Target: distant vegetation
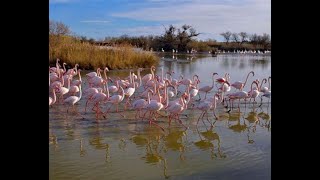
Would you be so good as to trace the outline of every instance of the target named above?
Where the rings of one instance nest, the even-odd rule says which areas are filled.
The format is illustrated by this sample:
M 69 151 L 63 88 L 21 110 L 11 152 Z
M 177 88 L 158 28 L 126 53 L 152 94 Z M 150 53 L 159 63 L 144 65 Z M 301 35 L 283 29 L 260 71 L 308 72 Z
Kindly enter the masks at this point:
M 119 45 L 115 46 L 111 48 L 102 47 L 98 47 L 89 42 L 83 41 L 79 38 L 71 35 L 71 31 L 67 26 L 60 22 L 49 21 L 49 63 L 53 65 L 56 61 L 57 58 L 71 66 L 74 66 L 77 62 L 82 69 L 95 69 L 98 67 L 107 67 L 110 69 L 122 69 L 136 67 L 149 67 L 158 63 L 159 59 L 157 56 L 150 52 L 142 51 L 135 51 L 130 44 L 123 43 Z
M 195 52 L 215 52 L 221 50 L 233 52 L 235 50 L 258 50 L 262 51 L 267 50 L 271 50 L 271 38 L 269 34 L 257 35 L 259 34 L 249 34 L 245 32 L 235 33 L 229 31 L 219 34 L 224 38 L 225 42 L 218 42 L 213 39 L 208 39 L 204 41 L 193 39 L 201 34 L 196 31 L 191 25 L 184 25 L 180 28 L 170 25 L 168 28 L 164 26 L 164 33 L 160 36 L 156 36 L 152 35 L 146 36 L 131 37 L 127 35 L 123 35 L 119 37 L 106 37 L 102 40 L 97 40 L 83 36 L 77 36 L 72 34 L 68 26 L 60 22 L 50 21 L 49 22 L 49 62 L 53 64 L 57 58 L 58 58 L 72 66 L 77 62 L 82 68 L 89 69 L 93 69 L 106 66 L 112 69 L 121 69 L 135 67 L 149 67 L 158 63 L 159 59 L 156 55 L 148 51 L 171 52 L 173 49 L 178 50 L 178 53 L 184 53 L 192 51 Z M 137 51 L 132 48 L 132 47 L 140 48 L 147 51 Z
M 223 50 L 227 51 L 242 50 L 258 50 L 262 51 L 267 50 L 271 50 L 271 39 L 269 34 L 264 33 L 263 35 L 253 34 L 249 34 L 245 32 L 236 33 L 232 33 L 229 31 L 219 34 L 224 38 L 225 42 L 218 42 L 214 39 L 200 40 L 193 39 L 202 33 L 197 33 L 195 29 L 188 25 L 184 25 L 180 28 L 175 27 L 171 24 L 169 27 L 164 29 L 164 34 L 160 36 L 155 36 L 151 35 L 147 36 L 131 37 L 127 35 L 123 35 L 119 37 L 107 37 L 103 40 L 99 40 L 89 39 L 84 36 L 80 37 L 82 41 L 93 43 L 106 43 L 112 45 L 117 45 L 127 43 L 138 48 L 142 48 L 144 50 L 162 51 L 162 49 L 166 52 L 172 52 L 172 49 L 178 50 L 178 52 L 183 53 L 193 50 L 196 52 L 205 52 Z

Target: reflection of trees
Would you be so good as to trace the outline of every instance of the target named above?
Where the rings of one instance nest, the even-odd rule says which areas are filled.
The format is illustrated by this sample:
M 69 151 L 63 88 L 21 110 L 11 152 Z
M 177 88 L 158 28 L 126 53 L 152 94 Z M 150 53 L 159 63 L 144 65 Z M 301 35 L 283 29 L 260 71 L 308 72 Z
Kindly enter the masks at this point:
M 242 132 L 246 130 L 247 129 L 247 125 L 244 120 L 242 125 L 240 122 L 241 118 L 240 119 L 240 115 L 239 117 L 236 121 L 238 122 L 234 125 L 232 125 L 228 124 L 228 128 L 234 131 L 235 132 L 241 133 Z
M 236 124 L 231 125 L 228 120 L 228 128 L 234 131 L 235 132 L 239 133 L 247 131 L 247 139 L 249 144 L 255 143 L 254 142 L 254 140 L 250 136 L 251 134 L 256 132 L 256 129 L 257 125 L 258 125 L 263 128 L 267 128 L 269 132 L 270 130 L 270 126 L 271 122 L 269 114 L 266 113 L 262 111 L 263 112 L 258 113 L 257 109 L 256 109 L 253 107 L 250 112 L 248 112 L 245 116 L 245 114 L 241 116 L 241 111 L 238 115 L 236 119 Z
M 104 143 L 100 133 L 101 130 L 98 123 L 94 125 L 93 128 L 89 128 L 94 132 L 87 133 L 92 137 L 89 137 L 89 144 L 95 148 L 96 149 L 106 149 L 108 146 L 108 144 Z
M 182 131 L 181 131 L 174 129 L 170 129 L 170 130 L 169 134 L 164 137 L 164 142 L 166 149 L 169 149 L 173 151 L 179 151 L 180 153 L 180 160 L 185 160 L 185 158 L 183 154 L 185 151 L 185 145 L 183 141 L 183 136 L 187 135 L 186 134 L 186 130 Z
M 170 131 L 168 135 L 164 137 L 165 145 L 166 147 L 171 150 L 176 151 L 184 151 L 184 147 L 182 137 L 185 136 L 186 132 L 184 131 L 177 131 L 170 129 Z
M 164 135 L 158 128 L 151 126 L 144 126 L 143 131 L 138 133 L 138 134 L 132 136 L 130 139 L 133 143 L 137 145 L 137 147 L 145 147 L 146 149 L 146 155 L 141 158 L 144 159 L 146 163 L 149 163 L 154 164 L 162 161 L 163 159 L 162 155 L 160 154 L 163 149 L 163 144 L 161 147 L 161 139 L 163 139 Z
M 249 66 L 251 68 L 261 67 L 263 69 L 268 68 L 271 61 L 271 57 L 269 56 L 260 56 L 242 55 L 233 55 L 235 56 L 229 55 L 219 55 L 219 59 L 221 59 L 221 65 L 226 69 L 231 67 L 232 68 L 236 68 L 243 69 L 247 66 Z
M 213 131 L 213 127 L 209 128 L 211 129 L 206 129 L 206 131 L 200 132 L 197 126 L 196 128 L 197 132 L 199 136 L 200 140 L 195 142 L 194 143 L 195 146 L 204 151 L 209 150 L 210 150 L 211 155 L 211 159 L 213 159 L 216 157 L 224 158 L 227 156 L 221 152 L 220 145 L 220 138 L 217 132 Z M 216 139 L 217 143 L 217 147 L 218 153 L 215 153 L 214 148 L 214 144 L 213 144 Z
M 261 109 L 262 111 L 259 113 L 258 112 L 258 117 L 264 121 L 262 124 L 262 126 L 268 129 L 269 132 L 271 128 L 271 118 L 269 114 L 263 111 L 261 107 Z

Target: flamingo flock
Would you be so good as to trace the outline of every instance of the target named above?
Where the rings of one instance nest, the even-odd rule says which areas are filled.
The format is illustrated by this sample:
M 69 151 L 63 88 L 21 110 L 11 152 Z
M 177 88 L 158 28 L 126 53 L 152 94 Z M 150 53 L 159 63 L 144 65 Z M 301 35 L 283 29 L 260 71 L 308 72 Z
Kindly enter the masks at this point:
M 268 104 L 271 97 L 271 77 L 265 78 L 260 82 L 259 79 L 252 80 L 255 74 L 252 70 L 248 73 L 244 82 L 238 81 L 231 83 L 229 73 L 225 73 L 224 77 L 215 78 L 218 73 L 212 71 L 212 84 L 203 86 L 199 88 L 200 79 L 198 75 L 193 75 L 191 79 L 186 78 L 181 74 L 177 80 L 171 76 L 175 73 L 171 71 L 165 72 L 161 67 L 161 75 L 155 74 L 156 67 L 152 66 L 148 74 L 141 76 L 142 67 L 137 69 L 137 76 L 132 69 L 126 78 L 114 77 L 109 77 L 106 73 L 110 71 L 106 66 L 102 69 L 98 67 L 96 71 L 85 74 L 84 82 L 81 78 L 81 72 L 77 63 L 73 68 L 66 70 L 66 63 L 60 64 L 58 58 L 54 67 L 49 67 L 49 107 L 52 108 L 57 104 L 65 105 L 67 114 L 72 106 L 74 113 L 84 118 L 84 114 L 91 110 L 94 113 L 97 120 L 101 118 L 108 119 L 108 115 L 113 112 L 125 117 L 121 112 L 129 110 L 136 110 L 135 119 L 147 120 L 151 126 L 151 124 L 156 126 L 163 130 L 165 129 L 157 123 L 158 117 L 167 117 L 169 126 L 172 120 L 177 122 L 187 129 L 189 127 L 179 118 L 187 109 L 194 110 L 200 110 L 201 113 L 198 119 L 197 123 L 206 116 L 209 123 L 213 128 L 215 121 L 219 119 L 216 113 L 216 107 L 221 106 L 228 109 L 231 108 L 225 112 L 230 112 L 233 108 L 234 101 L 238 99 L 238 110 L 240 111 L 239 103 L 243 100 L 245 104 L 248 103 L 258 104 L 256 98 L 261 97 L 261 107 L 263 98 L 268 98 Z M 83 111 L 79 112 L 75 105 L 85 98 L 85 106 Z M 245 91 L 246 83 L 251 81 L 250 91 Z M 215 120 L 213 123 L 208 116 L 211 111 Z M 86 88 L 82 90 L 84 83 L 88 84 Z M 207 97 L 212 91 L 213 97 Z M 204 94 L 204 99 L 201 99 L 201 94 Z M 268 82 L 268 86 L 262 86 Z M 120 105 L 124 106 L 121 111 Z M 233 87 L 234 92 L 230 93 Z M 100 74 L 103 70 L 103 76 Z

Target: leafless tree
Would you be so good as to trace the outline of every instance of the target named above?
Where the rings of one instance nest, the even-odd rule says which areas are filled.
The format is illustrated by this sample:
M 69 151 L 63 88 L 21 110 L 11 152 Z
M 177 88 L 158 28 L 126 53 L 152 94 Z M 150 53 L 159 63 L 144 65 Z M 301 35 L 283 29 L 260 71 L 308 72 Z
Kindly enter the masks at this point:
M 240 39 L 237 33 L 232 33 L 231 40 L 232 40 L 237 43 L 241 40 Z
M 241 38 L 241 44 L 247 41 L 248 35 L 246 32 L 240 32 L 239 35 Z
M 64 24 L 61 22 L 57 22 L 50 20 L 49 21 L 49 35 L 70 35 L 71 33 L 71 32 L 68 26 Z
M 225 41 L 228 43 L 231 37 L 232 33 L 229 31 L 219 34 L 224 37 Z

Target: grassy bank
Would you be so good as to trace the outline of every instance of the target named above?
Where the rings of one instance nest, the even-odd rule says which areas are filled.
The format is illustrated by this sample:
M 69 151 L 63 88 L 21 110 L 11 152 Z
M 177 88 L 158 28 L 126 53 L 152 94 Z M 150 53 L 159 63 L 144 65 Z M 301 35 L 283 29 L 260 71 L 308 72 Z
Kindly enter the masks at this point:
M 82 42 L 78 39 L 71 36 L 63 36 L 49 35 L 49 61 L 50 65 L 55 65 L 56 59 L 59 58 L 63 62 L 67 63 L 69 66 L 73 66 L 77 63 L 83 69 L 95 69 L 99 67 L 107 67 L 110 69 L 124 69 L 136 67 L 149 67 L 153 65 L 157 65 L 159 58 L 152 53 L 143 51 L 139 52 L 135 51 L 130 45 L 120 45 L 116 47 L 110 48 L 100 48 L 91 44 Z

